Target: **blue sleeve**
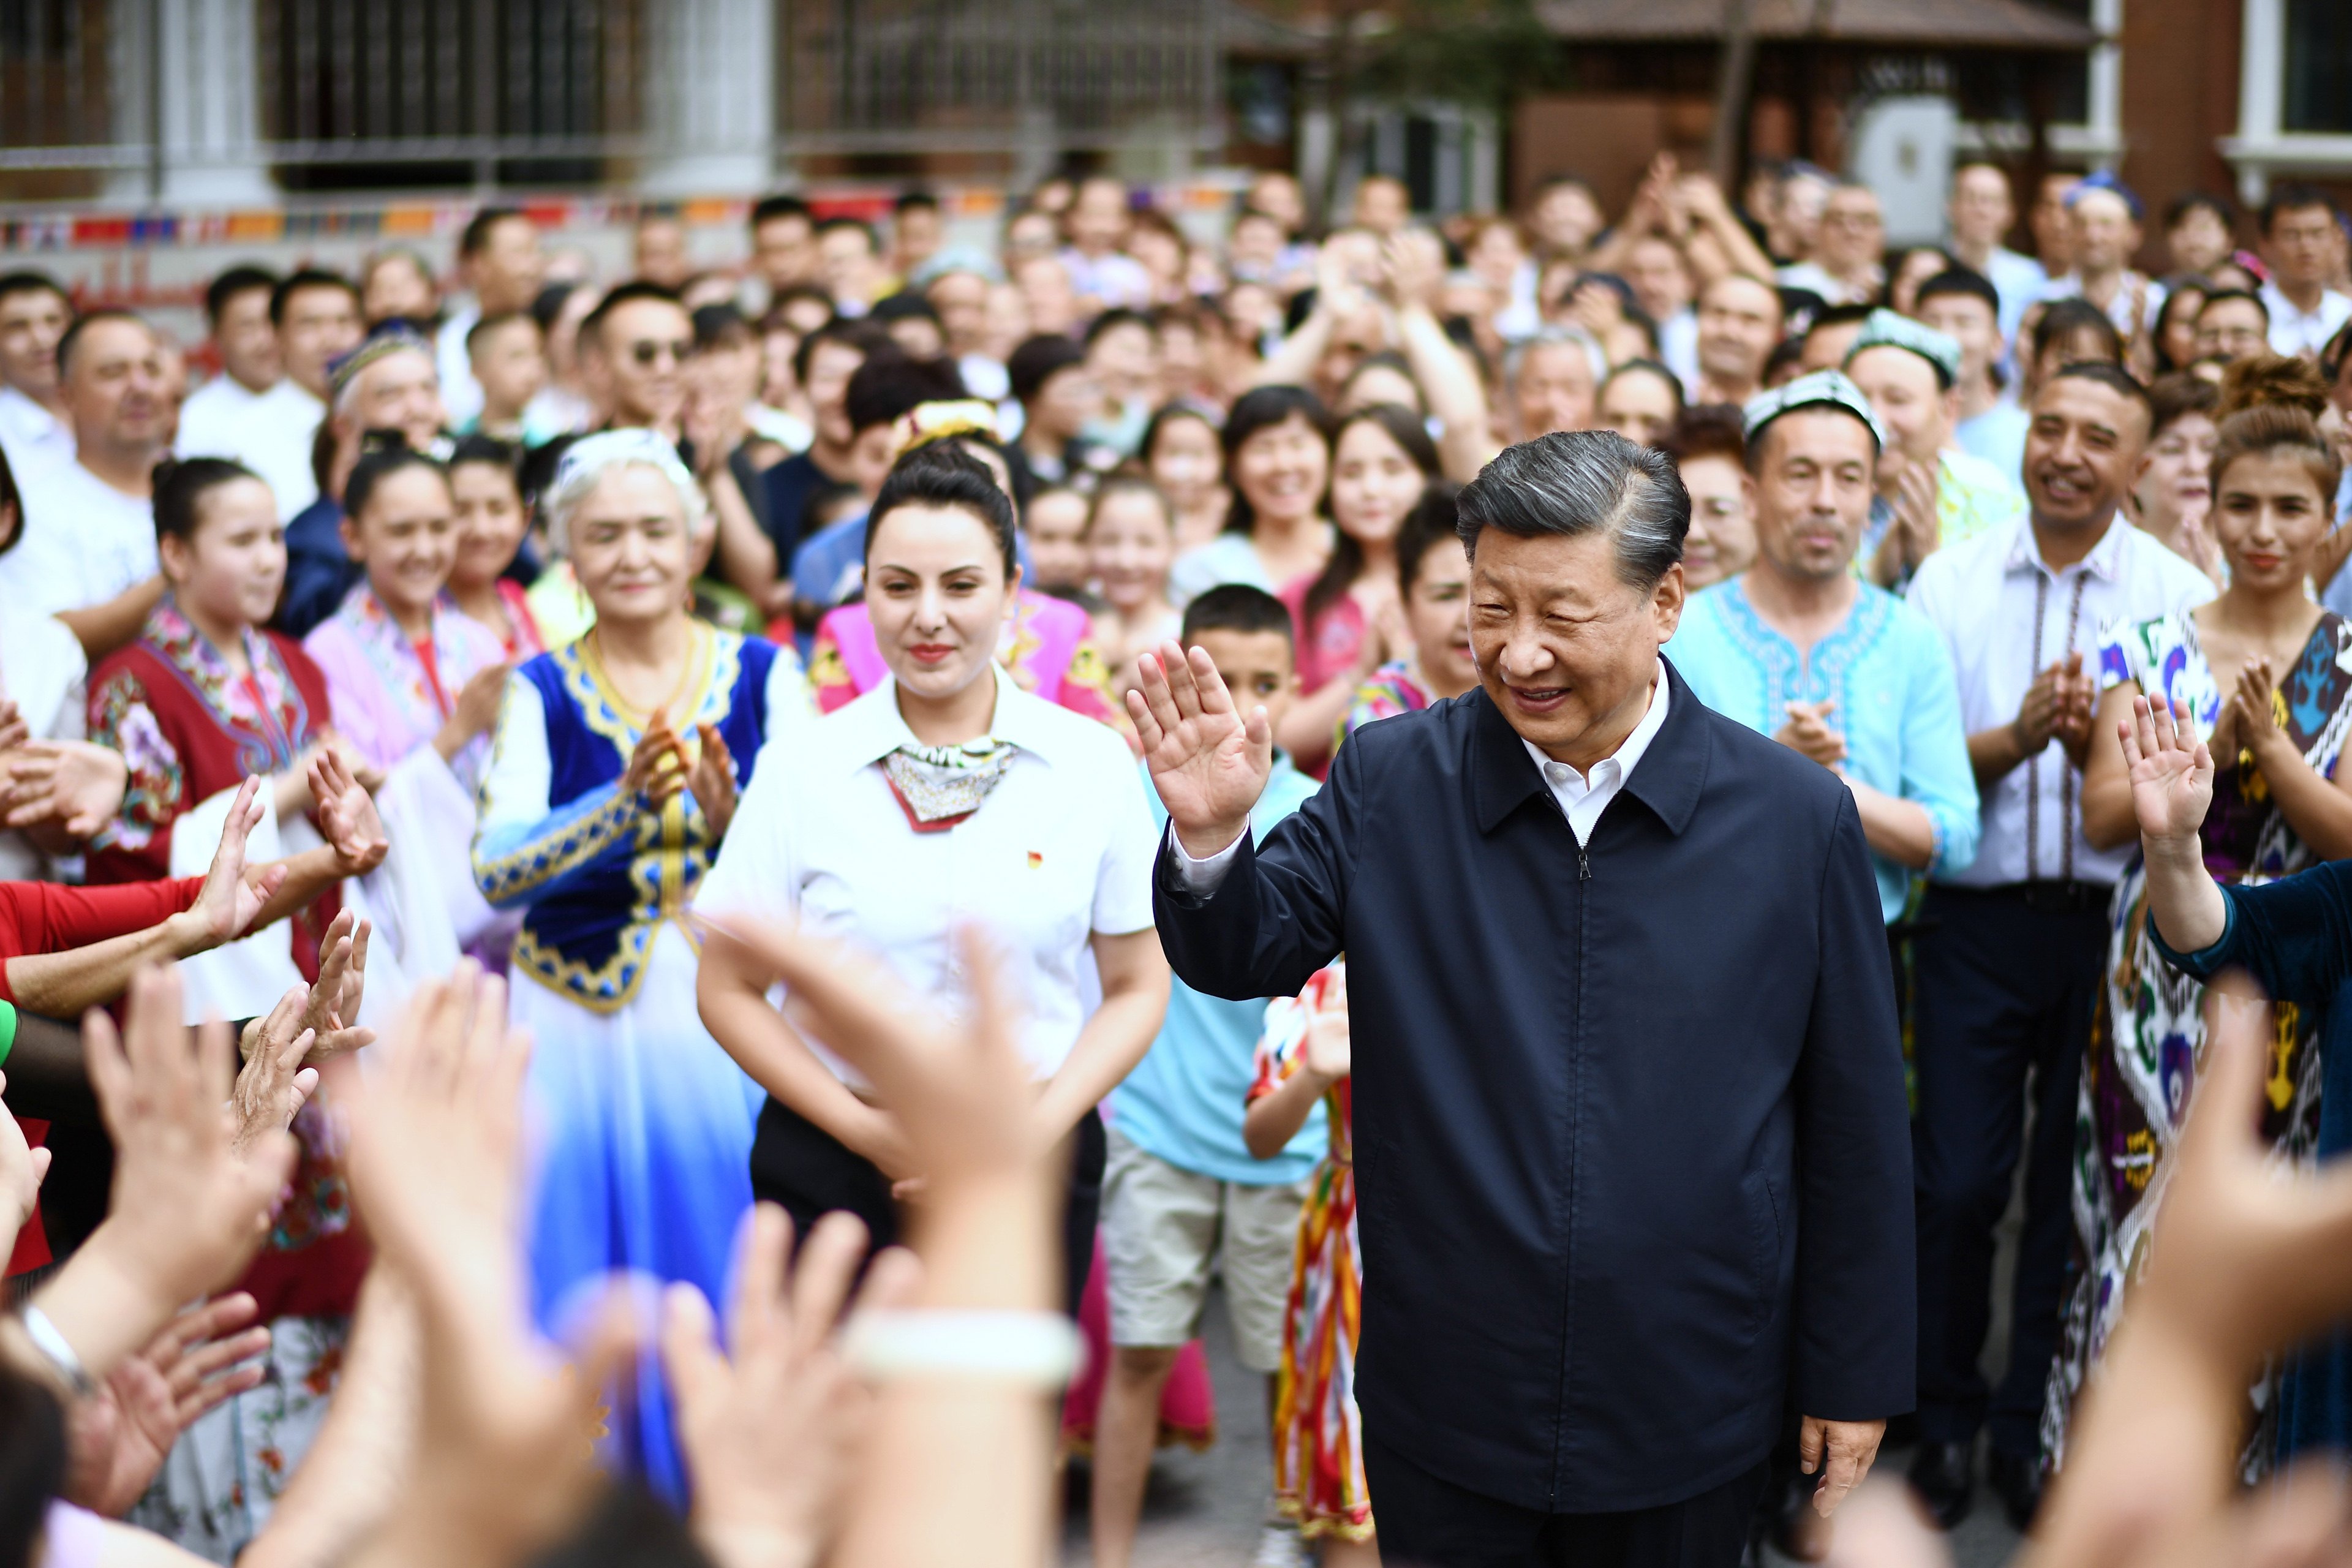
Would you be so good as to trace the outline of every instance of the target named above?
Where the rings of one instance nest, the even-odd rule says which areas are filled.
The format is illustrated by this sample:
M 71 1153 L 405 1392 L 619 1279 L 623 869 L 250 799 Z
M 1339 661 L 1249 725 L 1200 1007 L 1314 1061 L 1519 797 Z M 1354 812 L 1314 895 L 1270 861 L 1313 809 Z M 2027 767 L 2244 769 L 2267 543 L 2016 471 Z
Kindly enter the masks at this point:
M 2193 953 L 2182 954 L 2166 943 L 2151 918 L 2147 930 L 2157 951 L 2175 968 L 2201 983 L 2230 967 L 2244 968 L 2273 998 L 2308 1006 L 2325 1005 L 2344 983 L 2352 963 L 2352 862 L 2325 862 L 2289 878 L 2256 887 L 2223 886 L 2226 920 L 2223 934 L 2214 943 Z
M 1979 801 L 1969 756 L 1954 670 L 1940 638 L 1923 620 L 1916 629 L 1908 676 L 1909 689 L 1903 704 L 1902 798 L 1921 805 L 1929 815 L 1935 832 L 1935 852 L 1927 871 L 1934 877 L 1964 871 L 1973 862 L 1981 833 Z

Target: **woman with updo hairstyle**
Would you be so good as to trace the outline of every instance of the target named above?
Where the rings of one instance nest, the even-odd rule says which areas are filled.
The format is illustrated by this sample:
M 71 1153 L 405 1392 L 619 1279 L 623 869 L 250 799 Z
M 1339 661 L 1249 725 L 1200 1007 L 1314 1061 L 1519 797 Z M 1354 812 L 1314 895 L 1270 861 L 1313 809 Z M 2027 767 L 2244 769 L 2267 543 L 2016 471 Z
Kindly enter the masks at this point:
M 1020 1031 L 1018 1045 L 1036 1080 L 1035 1123 L 1047 1141 L 1072 1140 L 1074 1166 L 1065 1215 L 1069 1303 L 1074 1310 L 1098 1212 L 1107 1138 L 1096 1107 L 1140 1059 L 1160 1025 L 1171 981 L 1153 926 L 1150 882 L 1158 837 L 1141 777 L 1123 740 L 1105 726 L 1024 691 L 996 655 L 1020 592 L 1013 504 L 985 467 L 950 444 L 933 444 L 900 458 L 872 505 L 866 543 L 866 599 L 887 677 L 761 767 L 698 904 L 720 929 L 736 919 L 796 921 L 870 950 L 894 968 L 910 998 L 956 1010 L 969 1006 L 971 954 L 964 927 L 981 928 Z M 800 1032 L 768 999 L 776 978 L 742 947 L 715 936 L 705 946 L 698 989 L 704 1022 L 768 1095 L 751 1162 L 753 1191 L 787 1209 L 801 1235 L 832 1209 L 849 1210 L 878 1247 L 900 1234 L 899 1201 L 920 1194 L 923 1178 L 891 1109 L 858 1074 Z M 1090 1008 L 1088 967 L 1098 979 L 1100 1005 Z
M 2223 379 L 2209 521 L 2228 572 L 2228 585 L 2205 605 L 2108 631 L 2101 655 L 2102 697 L 2082 795 L 2084 836 L 2103 848 L 2136 841 L 2139 830 L 2117 727 L 2129 721 L 2136 697 L 2167 705 L 2183 729 L 2210 745 L 2217 773 L 2201 831 L 2204 867 L 2223 885 L 2255 886 L 2352 853 L 2352 773 L 2341 753 L 2352 720 L 2352 626 L 2313 601 L 2306 584 L 2330 532 L 2341 461 L 2318 423 L 2327 389 L 2310 362 L 2264 355 L 2231 364 Z M 2081 1223 L 2077 1274 L 2044 1417 L 2044 1455 L 2061 1461 L 2066 1420 L 2133 1289 L 2205 1049 L 2204 988 L 2165 962 L 2146 928 L 2147 868 L 2137 858 L 2115 891 L 2105 983 L 2084 1067 L 2074 1209 Z M 2352 1062 L 2322 1063 L 2323 1008 L 2279 1003 L 2261 1127 L 2279 1163 L 2299 1167 L 2348 1141 L 2340 1120 L 2352 1106 Z M 2274 1363 L 2249 1391 L 2241 1470 L 2250 1481 L 2316 1436 L 2339 1447 L 2349 1432 L 2344 1380 L 2299 1378 L 2284 1390 Z
M 566 452 L 547 500 L 552 535 L 596 615 L 581 639 L 527 661 L 509 678 L 486 775 L 472 859 L 477 886 L 492 906 L 522 911 L 511 954 L 513 1018 L 536 1037 L 527 1092 L 539 1138 L 529 1244 L 535 1314 L 553 1330 L 618 1270 L 691 1284 L 718 1300 L 751 1191 L 746 1172 L 760 1094 L 701 1026 L 693 1007 L 697 939 L 686 918 L 759 757 L 790 756 L 809 731 L 801 668 L 788 648 L 720 630 L 688 613 L 696 539 L 712 525 L 702 491 L 670 444 L 650 430 L 622 429 L 583 437 Z M 651 1385 L 633 1410 L 614 1415 L 617 1458 L 676 1499 L 684 1479 L 661 1391 Z
M 1110 668 L 1095 637 L 1092 616 L 1079 605 L 1024 584 L 999 643 L 998 657 L 1023 689 L 1126 733 L 1129 721 L 1109 691 Z M 810 683 L 818 710 L 829 714 L 855 700 L 887 677 L 888 665 L 877 639 L 868 601 L 864 596 L 826 612 L 820 621 L 810 652 Z M 901 423 L 899 458 L 932 447 L 955 449 L 979 463 L 1001 490 L 1023 506 L 1037 497 L 1022 498 L 1024 471 L 1012 462 L 993 432 L 994 407 L 977 399 L 919 404 Z M 1016 536 L 1016 550 L 1027 542 Z

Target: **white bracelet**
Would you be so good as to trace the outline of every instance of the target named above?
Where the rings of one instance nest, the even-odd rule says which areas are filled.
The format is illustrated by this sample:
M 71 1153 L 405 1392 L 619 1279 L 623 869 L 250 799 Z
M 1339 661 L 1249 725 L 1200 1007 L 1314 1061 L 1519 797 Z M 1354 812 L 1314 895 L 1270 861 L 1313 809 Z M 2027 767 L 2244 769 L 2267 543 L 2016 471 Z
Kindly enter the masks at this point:
M 1061 1314 L 1045 1311 L 932 1310 L 869 1311 L 854 1320 L 845 1336 L 845 1353 L 850 1364 L 863 1375 L 881 1381 L 936 1373 L 1011 1381 L 1049 1390 L 1066 1387 L 1084 1360 L 1084 1345 L 1076 1326 Z
M 40 1307 L 28 1305 L 20 1318 L 31 1342 L 78 1398 L 93 1398 L 100 1391 L 70 1343 Z

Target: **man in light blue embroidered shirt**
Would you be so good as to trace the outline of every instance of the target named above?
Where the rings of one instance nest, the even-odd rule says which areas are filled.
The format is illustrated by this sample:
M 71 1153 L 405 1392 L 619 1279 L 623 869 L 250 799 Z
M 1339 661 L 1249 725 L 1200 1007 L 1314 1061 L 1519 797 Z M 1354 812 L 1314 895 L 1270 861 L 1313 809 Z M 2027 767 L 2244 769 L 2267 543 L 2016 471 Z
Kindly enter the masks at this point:
M 1160 1397 L 1181 1347 L 1200 1331 L 1212 1262 L 1219 1262 L 1240 1363 L 1271 1379 L 1279 1369 L 1284 1323 L 1306 1182 L 1328 1142 L 1325 1114 L 1319 1104 L 1283 1152 L 1268 1162 L 1252 1159 L 1243 1140 L 1244 1119 L 1266 1003 L 1214 998 L 1175 982 L 1161 1033 L 1113 1097 L 1101 1221 L 1113 1356 L 1097 1419 L 1092 1466 L 1093 1561 L 1105 1568 L 1124 1568 L 1129 1558 L 1160 1422 Z M 1208 590 L 1189 604 L 1180 634 L 1184 646 L 1203 647 L 1240 703 L 1265 706 L 1269 722 L 1278 722 L 1297 693 L 1293 619 L 1280 600 L 1254 586 L 1231 583 Z M 1252 833 L 1259 839 L 1316 792 L 1317 784 L 1277 752 L 1267 784 L 1252 813 Z
M 1692 597 L 1668 653 L 1701 701 L 1840 773 L 1855 799 L 1889 924 L 1902 915 L 1915 872 L 1957 870 L 1972 860 L 1979 834 L 1979 808 L 1949 656 L 1931 624 L 1893 595 L 1856 579 L 1848 569 L 1867 521 L 1881 436 L 1868 400 L 1847 377 L 1833 370 L 1802 377 L 1747 405 L 1748 488 L 1759 552 L 1750 571 Z

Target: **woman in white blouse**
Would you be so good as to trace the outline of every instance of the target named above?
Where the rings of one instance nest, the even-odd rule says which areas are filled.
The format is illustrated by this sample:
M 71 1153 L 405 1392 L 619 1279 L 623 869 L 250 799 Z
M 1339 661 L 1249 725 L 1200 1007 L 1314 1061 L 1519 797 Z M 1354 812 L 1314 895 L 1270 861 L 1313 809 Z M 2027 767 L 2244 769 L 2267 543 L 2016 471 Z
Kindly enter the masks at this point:
M 916 450 L 898 462 L 872 506 L 866 541 L 867 604 L 890 679 L 796 736 L 790 753 L 762 760 L 696 903 L 705 917 L 791 918 L 876 950 L 919 994 L 954 1007 L 966 989 L 958 931 L 968 924 L 984 931 L 1024 1020 L 1022 1046 L 1039 1083 L 1036 1114 L 1054 1137 L 1073 1136 L 1074 1173 L 1065 1231 L 1069 1257 L 1089 1258 L 1105 1152 L 1097 1104 L 1142 1057 L 1162 1021 L 1171 980 L 1152 923 L 1150 879 L 1158 840 L 1140 775 L 1116 731 L 1020 690 L 992 658 L 1018 587 L 1013 503 L 978 460 L 946 443 Z M 767 1092 L 751 1161 L 754 1194 L 785 1206 L 802 1231 L 835 1208 L 856 1214 L 880 1247 L 898 1235 L 896 1201 L 921 1182 L 895 1117 L 849 1068 L 797 1033 L 767 997 L 777 978 L 716 947 L 705 953 L 698 985 L 702 1017 L 713 1035 Z M 1087 1013 L 1087 960 L 1099 979 L 1101 1004 Z M 1074 1308 L 1081 1269 L 1066 1286 Z

